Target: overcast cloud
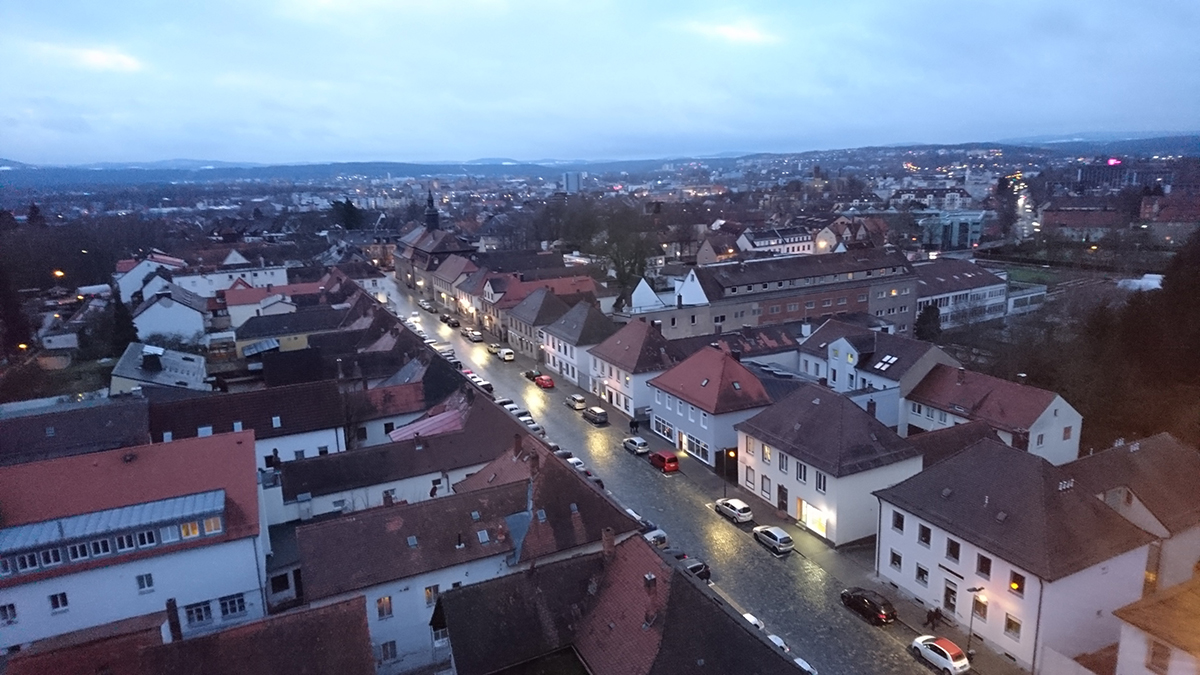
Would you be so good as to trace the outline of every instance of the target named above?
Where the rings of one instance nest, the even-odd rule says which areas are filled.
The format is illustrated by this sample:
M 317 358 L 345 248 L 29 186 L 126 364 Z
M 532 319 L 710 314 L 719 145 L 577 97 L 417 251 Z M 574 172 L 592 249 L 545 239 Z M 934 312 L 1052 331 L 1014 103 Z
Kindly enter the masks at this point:
M 122 0 L 7 0 L 0 5 L 0 157 L 36 164 L 188 158 L 256 162 L 465 160 L 484 157 L 589 159 L 655 157 L 740 151 L 789 151 L 908 142 L 957 142 L 1085 131 L 1179 131 L 1200 129 L 1200 2 L 1143 3 L 1126 0 L 972 2 L 783 0 L 779 2 L 621 2 L 486 0 L 205 0 L 199 3 Z

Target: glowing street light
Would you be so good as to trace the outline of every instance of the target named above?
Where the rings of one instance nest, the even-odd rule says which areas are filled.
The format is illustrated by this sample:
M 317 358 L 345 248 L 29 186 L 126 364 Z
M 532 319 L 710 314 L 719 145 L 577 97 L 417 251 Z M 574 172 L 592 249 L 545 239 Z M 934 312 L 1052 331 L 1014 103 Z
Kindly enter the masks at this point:
M 64 277 L 66 273 L 61 270 L 54 270 L 53 272 L 53 276 L 60 279 Z

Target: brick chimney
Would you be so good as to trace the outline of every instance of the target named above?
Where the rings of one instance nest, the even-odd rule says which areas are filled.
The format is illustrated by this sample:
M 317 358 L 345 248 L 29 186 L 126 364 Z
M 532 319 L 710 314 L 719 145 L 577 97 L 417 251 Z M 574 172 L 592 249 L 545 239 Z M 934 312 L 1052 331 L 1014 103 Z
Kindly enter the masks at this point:
M 172 642 L 182 641 L 183 637 L 176 599 L 170 597 L 166 602 L 166 610 L 170 636 Z
M 873 417 L 876 415 L 877 405 L 876 401 L 872 398 L 867 401 L 866 408 L 866 412 Z
M 615 556 L 615 533 L 612 527 L 606 527 L 602 529 L 602 554 L 605 562 L 610 562 Z
M 957 384 L 960 385 L 964 384 L 965 380 L 965 368 L 960 366 L 957 370 Z
M 521 452 L 522 446 L 522 439 L 521 434 L 514 434 L 513 438 L 514 438 L 512 450 L 513 456 L 514 459 L 519 458 Z
M 536 450 L 532 451 L 529 460 L 531 478 L 539 473 L 540 469 L 541 453 Z

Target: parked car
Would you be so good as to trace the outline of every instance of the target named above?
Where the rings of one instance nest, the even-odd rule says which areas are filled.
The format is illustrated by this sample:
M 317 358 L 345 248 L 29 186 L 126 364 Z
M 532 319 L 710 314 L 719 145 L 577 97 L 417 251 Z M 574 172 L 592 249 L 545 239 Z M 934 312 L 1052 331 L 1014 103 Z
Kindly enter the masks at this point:
M 732 498 L 716 499 L 715 506 L 715 510 L 722 515 L 737 523 L 744 523 L 753 520 L 753 513 L 750 506 L 740 499 Z
M 657 548 L 664 549 L 668 547 L 668 538 L 664 530 L 659 529 L 655 529 L 642 534 L 646 540 Z
M 649 450 L 648 442 L 643 438 L 639 436 L 634 436 L 623 439 L 622 446 L 625 450 L 633 453 L 636 455 L 648 454 Z
M 689 558 L 684 566 L 686 571 L 700 579 L 708 581 L 711 577 L 711 571 L 708 565 L 698 559 Z
M 650 464 L 661 471 L 665 474 L 675 472 L 679 470 L 678 458 L 674 452 L 664 450 L 654 452 L 649 454 L 649 460 Z
M 531 418 L 526 418 L 522 420 L 526 425 L 532 432 L 541 436 L 545 436 L 545 430 L 539 425 Z
M 485 391 L 490 393 L 494 391 L 494 385 L 488 381 L 480 379 L 479 381 L 475 383 L 477 386 Z
M 595 406 L 584 409 L 582 413 L 582 417 L 589 422 L 595 425 L 600 426 L 608 423 L 608 419 L 607 412 L 602 408 Z
M 799 657 L 795 657 L 793 661 L 801 670 L 801 671 L 807 675 L 818 675 L 817 670 L 810 665 L 807 661 Z
M 452 316 L 447 319 L 446 323 L 449 327 L 454 328 L 459 328 L 461 325 L 460 321 L 455 317 Z
M 489 354 L 496 354 L 503 347 L 498 343 L 491 343 L 487 345 L 487 350 Z
M 765 624 L 759 619 L 753 615 L 749 613 L 745 613 L 741 616 L 749 623 L 754 626 L 761 631 L 765 631 Z
M 450 358 L 456 356 L 455 352 L 453 348 L 448 346 L 442 346 L 440 347 L 436 347 L 438 354 L 446 358 Z
M 507 411 L 515 415 L 519 411 L 523 411 L 518 405 L 512 402 L 506 404 L 502 404 L 502 407 Z
M 768 640 L 777 647 L 786 653 L 790 652 L 790 649 L 783 639 L 778 636 L 770 633 L 767 637 Z
M 654 523 L 643 517 L 631 509 L 625 508 L 626 513 L 636 520 L 639 524 L 639 532 L 644 534 L 651 531 L 658 529 L 658 526 Z
M 586 470 L 586 466 L 582 460 L 576 457 L 569 457 L 565 461 L 578 471 L 582 471 Z
M 419 312 L 414 310 L 410 314 L 409 320 L 413 322 L 421 322 L 421 317 Z
M 842 603 L 847 607 L 861 615 L 866 619 L 876 625 L 891 623 L 896 620 L 896 614 L 894 606 L 882 595 L 874 591 L 857 587 L 852 587 L 843 590 L 840 595 Z
M 482 342 L 484 339 L 482 332 L 477 330 L 471 329 L 465 336 L 468 340 L 474 343 Z
M 506 406 L 514 403 L 512 399 L 506 398 L 501 398 L 493 400 L 498 405 L 502 407 L 506 407 Z
M 925 660 L 943 673 L 959 674 L 969 671 L 971 666 L 965 653 L 954 643 L 948 639 L 931 635 L 923 635 L 916 638 L 911 645 L 911 650 L 915 657 Z
M 439 320 L 443 323 L 447 323 L 451 317 L 450 316 L 450 315 L 446 313 L 442 313 L 439 317 Z
M 557 457 L 564 459 L 569 459 L 573 457 L 573 453 L 569 450 L 563 449 L 553 449 L 553 454 Z
M 431 338 L 427 338 L 423 340 L 424 344 L 428 345 L 433 346 L 438 344 L 438 340 Z
M 534 383 L 539 387 L 543 389 L 549 389 L 554 388 L 555 384 L 553 379 L 547 375 L 542 375 L 534 379 Z
M 605 488 L 603 480 L 598 476 L 587 472 L 587 479 L 591 482 L 595 484 L 602 490 L 606 489 Z
M 673 558 L 677 560 L 683 560 L 688 558 L 688 556 L 685 552 L 680 549 L 672 548 L 668 548 L 663 550 L 663 554 Z
M 515 352 L 511 349 L 506 348 L 502 348 L 497 352 L 497 356 L 503 361 L 510 362 L 515 360 Z
M 426 299 L 420 299 L 417 304 L 420 308 L 425 310 L 429 310 L 433 307 Z
M 536 369 L 522 371 L 522 375 L 527 379 L 531 381 L 542 375 L 541 371 Z
M 574 410 L 581 410 L 587 407 L 585 398 L 581 395 L 577 394 L 572 394 L 565 398 L 564 404 L 573 409 Z
M 791 537 L 785 531 L 777 526 L 763 526 L 753 527 L 753 534 L 756 540 L 769 548 L 777 554 L 783 554 L 791 551 L 794 547 L 794 543 Z

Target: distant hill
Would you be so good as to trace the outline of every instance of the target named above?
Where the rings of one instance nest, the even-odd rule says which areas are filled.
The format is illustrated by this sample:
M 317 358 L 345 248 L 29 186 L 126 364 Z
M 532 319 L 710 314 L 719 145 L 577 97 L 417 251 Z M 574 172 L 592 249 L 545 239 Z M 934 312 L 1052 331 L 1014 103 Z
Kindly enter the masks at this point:
M 1175 155 L 1200 156 L 1200 134 L 1186 136 L 1171 136 L 1148 138 L 1112 140 L 1074 140 L 1043 142 L 1035 146 L 1053 150 L 1060 153 L 1089 156 L 1094 155 L 1114 155 L 1146 157 Z

